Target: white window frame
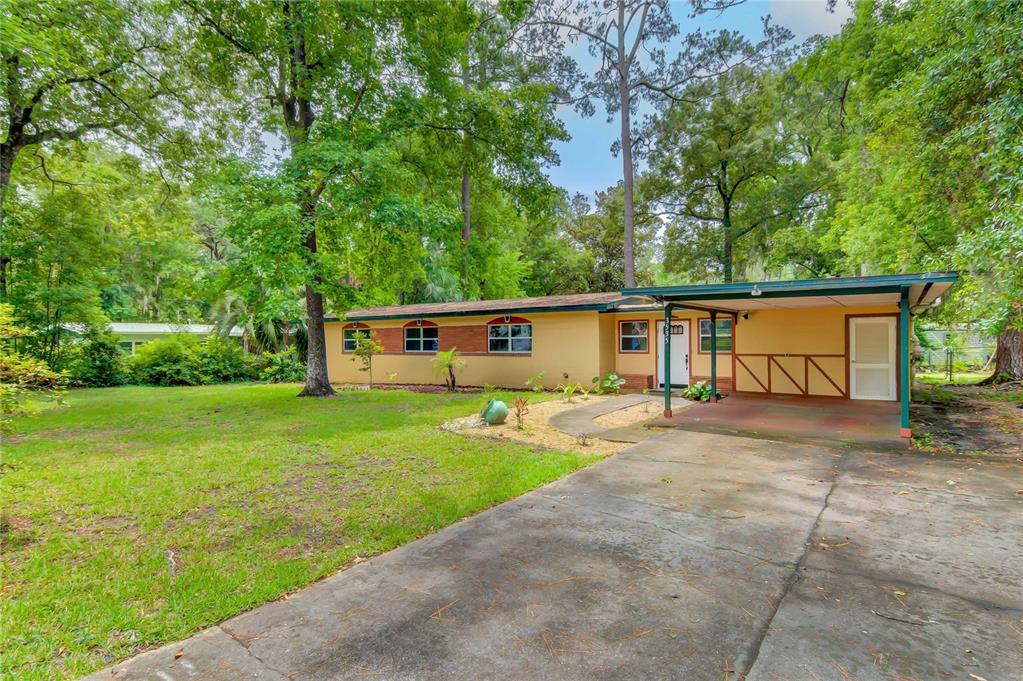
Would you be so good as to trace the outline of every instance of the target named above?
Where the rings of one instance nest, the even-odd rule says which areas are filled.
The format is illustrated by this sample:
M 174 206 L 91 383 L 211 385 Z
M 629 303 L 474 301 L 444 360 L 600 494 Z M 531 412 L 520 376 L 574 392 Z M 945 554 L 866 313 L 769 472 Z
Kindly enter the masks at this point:
M 728 332 L 724 333 L 719 329 L 717 333 L 717 353 L 731 353 L 734 347 L 733 333 L 734 329 L 734 320 L 730 317 L 716 320 L 719 324 L 727 321 L 728 327 Z M 708 318 L 703 318 L 699 320 L 698 351 L 703 354 L 711 354 L 710 345 L 710 326 L 711 320 Z M 729 346 L 726 350 L 721 347 L 721 338 L 727 338 L 729 342 Z M 703 340 L 707 338 L 707 349 L 704 351 Z M 706 333 L 705 330 L 705 322 L 706 324 Z
M 488 354 L 531 354 L 533 347 L 532 322 L 509 322 L 505 323 L 488 324 L 487 345 Z M 516 350 L 512 349 L 512 340 L 528 339 L 529 343 L 529 350 Z M 511 327 L 527 327 L 529 332 L 527 336 L 520 336 L 513 338 L 511 335 Z M 508 350 L 494 350 L 492 346 L 492 340 L 506 340 L 508 343 Z M 496 328 L 507 328 L 507 335 L 503 336 L 494 336 L 492 331 Z
M 642 354 L 649 352 L 649 321 L 645 320 L 619 320 L 619 345 L 618 352 L 624 354 L 631 354 L 635 353 Z M 644 341 L 644 348 L 640 350 L 632 349 L 624 349 L 622 341 L 626 338 L 642 338 Z M 627 334 L 623 333 L 623 326 L 626 324 L 642 324 L 645 331 L 641 334 Z
M 436 326 L 418 325 L 404 327 L 403 340 L 403 352 L 411 354 L 435 354 L 439 349 L 439 327 Z M 425 338 L 423 332 L 427 329 L 433 329 L 437 334 L 437 338 Z M 424 349 L 424 341 L 431 340 L 436 341 L 437 348 L 432 349 Z M 408 344 L 410 340 L 418 343 L 420 349 L 416 350 L 412 350 L 408 349 Z M 417 332 L 418 337 L 414 338 L 409 337 L 409 331 Z
M 370 328 L 356 327 L 354 328 L 342 329 L 342 349 L 343 353 L 349 354 L 353 352 L 358 348 L 358 338 L 349 338 L 348 335 L 351 334 L 361 333 L 365 334 L 367 339 L 371 336 L 371 332 Z M 351 343 L 351 347 L 349 350 L 349 343 Z

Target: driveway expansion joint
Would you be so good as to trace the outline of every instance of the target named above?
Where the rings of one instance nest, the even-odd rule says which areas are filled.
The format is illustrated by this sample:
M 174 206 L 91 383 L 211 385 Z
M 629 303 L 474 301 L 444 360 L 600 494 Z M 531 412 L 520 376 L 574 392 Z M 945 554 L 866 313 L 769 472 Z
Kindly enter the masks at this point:
M 796 583 L 801 579 L 800 568 L 804 567 L 807 558 L 810 553 L 814 536 L 817 534 L 823 515 L 828 509 L 831 497 L 838 486 L 848 453 L 843 451 L 831 470 L 833 478 L 819 510 L 811 526 L 804 539 L 803 550 L 799 558 L 791 568 L 791 572 L 787 577 L 783 586 L 781 594 L 773 603 L 771 613 L 759 631 L 748 652 L 746 662 L 742 665 L 743 671 L 737 675 L 736 679 L 745 679 L 751 674 L 760 655 L 761 650 L 782 605 Z
M 285 678 L 290 679 L 294 675 L 277 668 L 276 668 L 251 650 L 251 639 L 247 642 L 244 641 L 231 631 L 222 625 L 217 625 L 217 629 L 223 633 L 232 641 L 242 648 L 246 654 L 268 670 Z

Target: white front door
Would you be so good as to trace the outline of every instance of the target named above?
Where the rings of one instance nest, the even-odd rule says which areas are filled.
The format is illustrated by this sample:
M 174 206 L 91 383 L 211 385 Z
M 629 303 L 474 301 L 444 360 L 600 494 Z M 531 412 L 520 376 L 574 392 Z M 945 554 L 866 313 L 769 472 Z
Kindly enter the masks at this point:
M 895 316 L 881 317 L 849 317 L 850 363 L 850 397 L 854 399 L 877 400 L 897 400 L 896 341 L 897 332 Z
M 679 387 L 689 385 L 689 374 L 690 320 L 673 320 L 671 324 L 670 370 L 671 374 L 671 385 Z M 658 387 L 664 387 L 664 354 L 665 350 L 664 323 L 659 321 L 657 325 L 657 365 Z

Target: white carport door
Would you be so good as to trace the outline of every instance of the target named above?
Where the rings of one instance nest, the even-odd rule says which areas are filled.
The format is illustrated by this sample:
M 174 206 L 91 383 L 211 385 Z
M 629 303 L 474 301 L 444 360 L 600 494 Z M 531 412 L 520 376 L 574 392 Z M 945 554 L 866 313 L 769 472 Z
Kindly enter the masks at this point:
M 850 397 L 854 399 L 875 400 L 897 400 L 896 341 L 896 319 L 893 315 L 879 317 L 849 317 L 850 363 Z

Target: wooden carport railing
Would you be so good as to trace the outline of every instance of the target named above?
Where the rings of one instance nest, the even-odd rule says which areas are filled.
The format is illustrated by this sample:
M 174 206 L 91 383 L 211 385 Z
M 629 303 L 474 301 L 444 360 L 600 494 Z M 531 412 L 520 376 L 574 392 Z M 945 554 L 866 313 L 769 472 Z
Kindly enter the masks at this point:
M 815 360 L 829 358 L 845 358 L 845 354 L 834 354 L 768 353 L 736 353 L 734 357 L 737 364 L 743 367 L 762 389 L 768 394 L 775 393 L 772 389 L 773 381 L 772 365 L 778 369 L 796 388 L 802 396 L 809 396 L 809 370 L 811 365 L 829 382 L 842 397 L 848 397 L 847 391 L 840 387 L 820 364 Z M 803 379 L 801 384 L 777 359 L 803 358 Z M 742 358 L 759 357 L 767 357 L 766 365 L 767 369 L 766 384 L 750 367 Z M 738 376 L 734 375 L 733 379 L 738 390 Z

